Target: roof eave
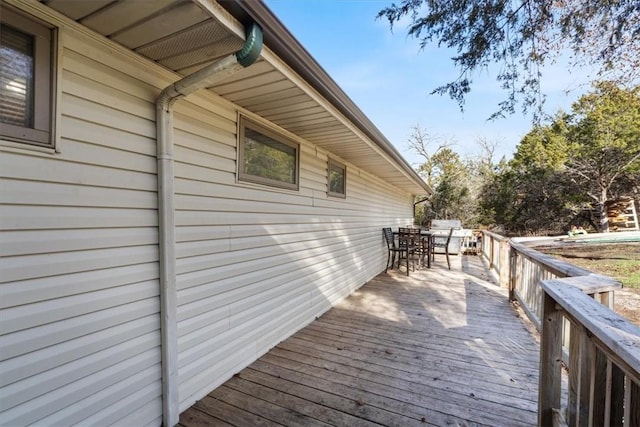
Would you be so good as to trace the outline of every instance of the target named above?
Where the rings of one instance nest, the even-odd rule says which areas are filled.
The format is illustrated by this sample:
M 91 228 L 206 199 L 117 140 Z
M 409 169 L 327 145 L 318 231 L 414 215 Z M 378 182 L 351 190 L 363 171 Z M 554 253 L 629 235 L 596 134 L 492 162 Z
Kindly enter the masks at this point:
M 267 46 L 326 99 L 385 153 L 404 171 L 408 178 L 414 181 L 426 194 L 432 194 L 432 190 L 429 186 L 417 173 L 397 150 L 314 59 L 262 1 L 230 0 L 219 0 L 220 4 L 239 21 L 244 24 L 251 21 L 258 23 L 264 31 L 264 41 Z

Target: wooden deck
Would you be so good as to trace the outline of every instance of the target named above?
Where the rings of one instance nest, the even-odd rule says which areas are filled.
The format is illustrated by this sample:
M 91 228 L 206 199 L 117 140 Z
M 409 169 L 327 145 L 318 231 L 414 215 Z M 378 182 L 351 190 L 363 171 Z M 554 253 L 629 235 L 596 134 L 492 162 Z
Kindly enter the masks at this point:
M 181 415 L 180 425 L 186 427 L 223 425 L 248 426 L 369 426 L 374 425 L 397 426 L 534 426 L 537 420 L 538 358 L 539 348 L 537 339 L 507 299 L 507 292 L 491 281 L 479 258 L 474 256 L 452 257 L 452 271 L 447 270 L 445 260 L 438 256 L 433 269 L 417 271 L 408 277 L 397 271 L 381 274 L 336 307 L 279 345 L 186 411 Z

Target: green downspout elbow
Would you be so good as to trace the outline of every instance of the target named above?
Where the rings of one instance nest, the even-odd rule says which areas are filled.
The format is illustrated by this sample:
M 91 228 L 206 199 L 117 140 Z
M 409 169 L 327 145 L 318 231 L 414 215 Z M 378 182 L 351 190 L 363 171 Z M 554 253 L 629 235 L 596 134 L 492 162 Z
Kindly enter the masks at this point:
M 258 25 L 252 22 L 246 33 L 245 43 L 241 50 L 235 53 L 238 63 L 244 67 L 248 67 L 255 62 L 261 53 L 263 42 L 263 36 L 262 31 Z

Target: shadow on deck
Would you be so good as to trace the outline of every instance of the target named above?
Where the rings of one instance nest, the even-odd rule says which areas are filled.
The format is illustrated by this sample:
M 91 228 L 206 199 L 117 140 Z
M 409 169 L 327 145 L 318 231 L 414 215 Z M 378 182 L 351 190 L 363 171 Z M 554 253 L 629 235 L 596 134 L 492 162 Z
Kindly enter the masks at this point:
M 179 424 L 186 427 L 218 425 L 254 426 L 265 425 L 310 426 L 320 425 L 349 426 L 379 425 L 392 426 L 464 426 L 479 425 L 502 426 L 533 426 L 537 421 L 538 358 L 539 348 L 535 337 L 508 300 L 507 291 L 494 284 L 478 256 L 454 256 L 451 272 L 439 258 L 432 269 L 417 271 L 408 277 L 396 270 L 376 277 L 334 308 L 263 356 L 182 414 Z

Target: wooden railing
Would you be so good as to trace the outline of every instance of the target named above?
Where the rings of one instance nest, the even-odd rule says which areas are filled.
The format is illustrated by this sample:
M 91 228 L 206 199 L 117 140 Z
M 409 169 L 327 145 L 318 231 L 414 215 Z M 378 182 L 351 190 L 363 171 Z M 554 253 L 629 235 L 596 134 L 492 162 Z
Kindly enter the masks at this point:
M 587 426 L 640 426 L 640 329 L 614 313 L 605 306 L 597 303 L 585 293 L 583 287 L 589 287 L 589 281 L 581 277 L 543 281 L 543 323 L 541 338 L 538 422 L 539 426 L 556 425 Z M 562 400 L 561 362 L 563 347 L 562 327 L 563 319 L 568 319 L 571 325 L 568 372 L 569 376 L 566 412 L 560 409 L 564 406 Z
M 640 426 L 640 328 L 613 312 L 614 292 L 622 285 L 612 279 L 566 263 L 493 233 L 485 231 L 482 236 L 481 253 L 497 276 L 502 287 L 508 287 L 511 300 L 517 301 L 541 333 L 539 408 L 539 425 L 603 426 Z M 562 371 L 563 363 L 568 372 L 567 388 L 563 394 Z M 563 403 L 562 395 L 567 396 Z
M 490 269 L 498 275 L 499 282 L 502 287 L 508 287 L 510 268 L 509 261 L 510 252 L 509 243 L 509 239 L 492 232 L 486 231 L 482 231 L 480 252 L 487 260 Z
M 592 272 L 537 251 L 521 243 L 517 243 L 503 236 L 487 231 L 482 232 L 481 254 L 486 260 L 490 268 L 497 276 L 500 286 L 509 288 L 510 299 L 518 302 L 539 331 L 540 329 L 540 319 L 542 315 L 542 281 L 560 278 L 595 276 Z M 598 301 L 612 309 L 614 302 L 614 292 L 621 287 L 620 283 L 606 276 L 597 276 L 599 285 L 590 287 L 591 295 Z

